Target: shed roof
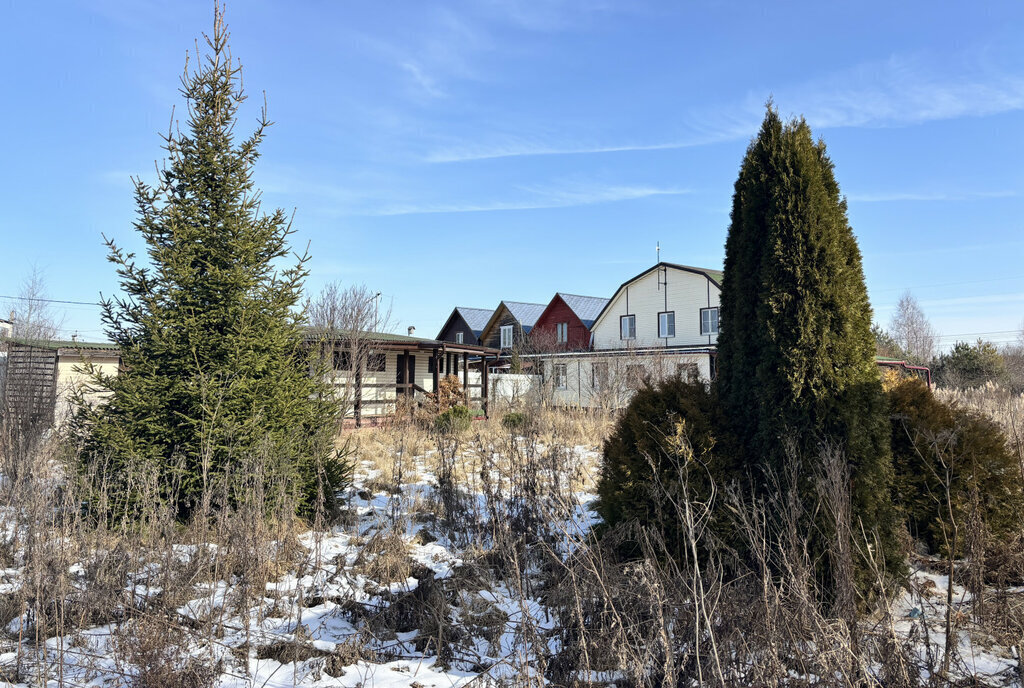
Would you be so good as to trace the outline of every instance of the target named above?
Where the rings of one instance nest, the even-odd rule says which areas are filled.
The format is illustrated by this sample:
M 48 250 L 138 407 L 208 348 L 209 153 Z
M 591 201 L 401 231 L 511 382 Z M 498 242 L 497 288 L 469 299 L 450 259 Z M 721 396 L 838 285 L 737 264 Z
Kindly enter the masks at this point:
M 592 327 L 593 323 L 610 300 L 610 299 L 602 297 L 593 297 L 562 293 L 558 293 L 558 295 L 588 329 Z
M 7 341 L 15 344 L 55 350 L 63 349 L 104 350 L 116 351 L 120 348 L 116 343 L 108 342 L 88 342 L 73 340 L 52 340 L 36 339 L 12 338 Z
M 443 349 L 454 352 L 483 353 L 496 353 L 495 350 L 473 344 L 458 344 L 431 339 L 391 333 L 373 332 L 360 332 L 357 337 L 371 347 L 390 348 L 402 348 L 426 350 Z M 343 331 L 328 332 L 318 328 L 308 327 L 305 331 L 306 339 L 315 341 L 320 337 L 342 341 L 348 339 L 348 333 Z

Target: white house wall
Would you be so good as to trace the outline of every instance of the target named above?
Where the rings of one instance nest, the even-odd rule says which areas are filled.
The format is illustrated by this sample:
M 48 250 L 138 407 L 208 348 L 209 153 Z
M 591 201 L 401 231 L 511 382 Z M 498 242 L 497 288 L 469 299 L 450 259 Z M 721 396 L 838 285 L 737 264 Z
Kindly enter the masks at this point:
M 672 347 L 716 344 L 717 336 L 700 336 L 700 309 L 719 306 L 719 288 L 703 274 L 667 267 L 667 285 L 659 285 L 660 269 L 651 271 L 621 289 L 592 328 L 594 349 L 619 349 L 627 347 Z M 675 311 L 675 338 L 658 338 L 658 314 L 664 311 Z M 633 341 L 620 338 L 620 316 L 635 315 L 636 337 Z
M 706 352 L 693 352 L 638 353 L 634 355 L 602 355 L 599 351 L 550 358 L 543 361 L 544 389 L 554 406 L 565 406 L 591 408 L 623 408 L 635 393 L 636 385 L 635 380 L 641 376 L 656 380 L 668 378 L 678 373 L 687 374 L 691 371 L 702 380 L 711 380 L 711 356 Z M 555 365 L 566 365 L 566 376 L 564 389 L 555 386 Z M 595 365 L 598 369 L 598 376 L 595 382 Z

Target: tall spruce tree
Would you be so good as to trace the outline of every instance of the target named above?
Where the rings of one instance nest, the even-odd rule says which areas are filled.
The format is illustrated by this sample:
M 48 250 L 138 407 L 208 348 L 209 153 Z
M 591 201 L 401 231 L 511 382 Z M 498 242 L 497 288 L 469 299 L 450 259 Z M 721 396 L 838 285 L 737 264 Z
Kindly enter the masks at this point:
M 799 491 L 809 507 L 813 501 L 814 464 L 825 446 L 840 448 L 849 464 L 854 531 L 877 539 L 890 572 L 902 570 L 902 555 L 897 540 L 897 521 L 890 497 L 892 470 L 885 402 L 874 360 L 875 345 L 871 329 L 871 310 L 863 277 L 861 258 L 823 141 L 815 142 L 804 119 L 784 123 L 770 103 L 758 137 L 749 145 L 736 183 L 727 242 L 721 305 L 722 331 L 719 338 L 719 396 L 741 447 L 744 478 L 762 495 L 781 476 L 794 453 L 801 463 Z M 820 553 L 829 530 L 819 524 L 808 532 L 820 533 L 816 548 Z
M 82 461 L 113 493 L 116 507 L 126 516 L 136 507 L 138 475 L 156 475 L 164 498 L 174 500 L 180 517 L 188 517 L 215 488 L 224 494 L 231 474 L 258 457 L 266 483 L 292 492 L 301 510 L 311 511 L 324 502 L 329 506 L 348 472 L 333 448 L 334 406 L 321 376 L 311 375 L 302 335 L 299 304 L 308 255 L 287 266 L 291 225 L 281 209 L 265 215 L 251 175 L 268 124 L 264 110 L 251 136 L 236 143 L 233 125 L 244 99 L 239 65 L 231 59 L 222 10 L 216 7 L 213 35 L 205 37 L 209 52 L 191 71 L 186 63 L 181 90 L 187 103 L 188 121 L 184 131 L 171 130 L 163 139 L 167 157 L 154 186 L 135 180 L 136 226 L 147 248 L 148 264 L 143 265 L 108 239 L 109 260 L 116 265 L 124 295 L 105 301 L 103 319 L 110 337 L 121 347 L 123 365 L 118 375 L 97 380 L 113 392 L 108 404 L 84 412 L 76 421 L 83 444 Z M 247 496 L 229 494 L 228 503 Z

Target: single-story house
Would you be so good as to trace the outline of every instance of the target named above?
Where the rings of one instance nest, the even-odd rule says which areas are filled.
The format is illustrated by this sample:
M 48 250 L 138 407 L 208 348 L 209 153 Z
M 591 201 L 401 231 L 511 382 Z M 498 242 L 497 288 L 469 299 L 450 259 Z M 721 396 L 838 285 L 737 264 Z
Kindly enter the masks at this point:
M 375 422 L 394 413 L 403 398 L 421 402 L 425 395 L 435 392 L 442 378 L 452 374 L 458 377 L 470 404 L 488 410 L 488 385 L 487 360 L 498 357 L 499 351 L 475 344 L 465 344 L 387 333 L 329 334 L 309 330 L 306 336 L 313 346 L 320 346 L 324 356 L 330 356 L 329 379 L 335 387 L 346 418 L 359 427 L 367 420 Z

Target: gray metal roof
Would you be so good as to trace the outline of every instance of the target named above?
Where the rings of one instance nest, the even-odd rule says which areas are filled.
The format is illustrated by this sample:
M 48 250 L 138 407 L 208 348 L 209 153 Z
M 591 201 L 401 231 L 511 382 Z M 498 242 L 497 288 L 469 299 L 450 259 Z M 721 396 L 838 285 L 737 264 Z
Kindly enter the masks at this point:
M 585 296 L 562 293 L 557 294 L 583 323 L 588 329 L 592 327 L 594 321 L 610 300 L 609 298 Z
M 494 312 L 494 309 L 485 309 L 462 307 L 456 307 L 456 311 L 461 315 L 476 337 L 479 337 L 489 321 Z
M 523 329 L 524 333 L 528 333 L 546 308 L 547 304 L 526 303 L 522 302 L 501 301 L 513 316 L 519 322 Z

